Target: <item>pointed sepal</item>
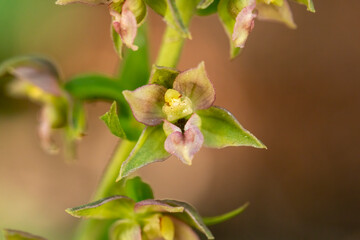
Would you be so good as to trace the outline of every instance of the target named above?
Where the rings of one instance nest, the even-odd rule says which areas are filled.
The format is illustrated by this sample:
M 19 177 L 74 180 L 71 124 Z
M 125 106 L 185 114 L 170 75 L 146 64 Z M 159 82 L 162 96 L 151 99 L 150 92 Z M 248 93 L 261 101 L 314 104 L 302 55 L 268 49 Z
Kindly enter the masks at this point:
M 172 88 L 173 86 L 174 81 L 179 74 L 180 72 L 177 70 L 173 68 L 159 66 L 153 65 L 151 76 L 149 82 L 151 84 L 156 84 L 161 85 L 168 89 Z
M 45 240 L 47 239 L 38 236 L 32 235 L 32 234 L 21 231 L 8 229 L 3 229 L 2 231 L 4 236 L 4 240 Z M 0 237 L 1 239 L 1 235 Z

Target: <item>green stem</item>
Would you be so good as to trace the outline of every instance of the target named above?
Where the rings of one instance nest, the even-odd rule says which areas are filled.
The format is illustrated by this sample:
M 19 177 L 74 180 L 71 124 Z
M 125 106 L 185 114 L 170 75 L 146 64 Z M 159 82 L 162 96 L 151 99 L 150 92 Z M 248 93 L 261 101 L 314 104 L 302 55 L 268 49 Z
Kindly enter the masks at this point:
M 137 142 L 122 140 L 117 147 L 116 151 L 112 158 L 94 195 L 92 199 L 93 201 L 97 200 L 111 196 L 115 192 L 117 192 L 115 188 L 119 188 L 121 184 L 116 183 L 116 179 L 118 176 L 120 168 L 122 164 L 126 159 Z M 100 220 L 85 220 L 80 223 L 75 238 L 77 240 L 88 240 L 107 239 L 107 230 L 104 231 L 104 229 L 108 229 L 113 222 L 114 221 Z

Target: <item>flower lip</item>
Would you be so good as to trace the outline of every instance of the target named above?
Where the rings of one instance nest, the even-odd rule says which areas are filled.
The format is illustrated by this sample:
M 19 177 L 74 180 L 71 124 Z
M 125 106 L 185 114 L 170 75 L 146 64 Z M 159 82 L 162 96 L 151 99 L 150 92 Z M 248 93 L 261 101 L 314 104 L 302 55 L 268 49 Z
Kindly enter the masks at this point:
M 162 108 L 162 110 L 165 114 L 167 118 L 168 121 L 173 122 L 177 120 L 181 119 L 193 113 L 192 103 L 190 99 L 186 96 L 182 96 L 179 92 L 173 89 L 168 89 L 166 92 L 164 97 L 165 103 Z

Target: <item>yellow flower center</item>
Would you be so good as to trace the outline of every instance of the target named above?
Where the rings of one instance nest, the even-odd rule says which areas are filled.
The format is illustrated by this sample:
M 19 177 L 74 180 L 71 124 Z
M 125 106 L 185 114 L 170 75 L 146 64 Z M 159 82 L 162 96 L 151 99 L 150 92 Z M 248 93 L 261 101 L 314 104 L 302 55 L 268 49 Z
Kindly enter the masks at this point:
M 185 117 L 193 113 L 192 104 L 191 100 L 187 97 L 183 96 L 177 91 L 173 89 L 168 89 L 165 94 L 165 103 L 162 109 L 165 114 L 166 114 L 167 118 L 168 121 L 173 122 L 177 120 Z

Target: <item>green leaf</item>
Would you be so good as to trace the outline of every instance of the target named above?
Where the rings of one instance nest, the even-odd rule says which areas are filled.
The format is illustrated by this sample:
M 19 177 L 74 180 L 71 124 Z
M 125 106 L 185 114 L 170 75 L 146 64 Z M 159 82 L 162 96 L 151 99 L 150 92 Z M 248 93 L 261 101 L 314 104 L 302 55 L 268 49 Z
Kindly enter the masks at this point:
M 45 240 L 47 239 L 37 236 L 24 232 L 15 230 L 5 229 L 2 231 L 5 238 L 5 240 Z
M 175 0 L 166 0 L 167 4 L 167 9 L 164 18 L 168 25 L 169 25 L 175 29 L 180 33 L 181 33 L 182 37 L 191 39 L 191 35 L 185 23 L 184 22 L 182 17 L 181 14 L 180 15 L 182 9 L 178 8 L 178 7 Z
M 164 16 L 166 12 L 167 6 L 166 0 L 145 0 L 146 4 L 151 8 L 157 13 L 162 16 Z
M 66 209 L 66 212 L 75 217 L 81 218 L 94 219 L 125 219 L 130 218 L 133 214 L 133 210 L 135 202 L 131 199 L 127 197 L 123 196 L 113 196 L 111 197 L 105 198 L 92 203 L 73 208 Z
M 218 5 L 220 0 L 212 0 L 210 5 L 205 8 L 199 8 L 199 4 L 196 11 L 196 13 L 197 15 L 202 16 L 207 16 L 213 14 L 217 12 Z M 204 3 L 207 0 L 203 0 Z M 208 2 L 210 2 L 209 0 Z
M 152 71 L 152 72 L 149 83 L 152 84 L 156 84 L 161 85 L 169 89 L 173 87 L 173 83 L 175 79 L 179 74 L 180 72 L 177 70 L 173 68 L 158 66 L 154 65 Z
M 111 133 L 120 138 L 126 139 L 126 135 L 121 125 L 117 112 L 117 105 L 115 101 L 111 106 L 109 111 L 99 118 L 102 120 L 103 120 L 111 132 Z
M 203 221 L 197 210 L 194 207 L 187 203 L 174 200 L 163 200 L 162 202 L 166 203 L 173 206 L 183 207 L 186 210 L 182 213 L 177 213 L 171 214 L 193 227 L 197 229 L 201 232 L 205 234 L 205 236 L 209 239 L 214 239 L 214 237 Z
M 203 220 L 206 225 L 209 226 L 217 224 L 224 222 L 233 218 L 241 213 L 248 207 L 249 203 L 245 203 L 245 204 L 238 208 L 232 211 L 218 216 L 212 217 L 204 217 Z
M 123 47 L 123 43 L 120 36 L 115 30 L 113 26 L 113 24 L 111 24 L 111 37 L 115 51 L 120 59 L 124 58 L 123 57 L 123 50 L 122 52 Z
M 121 91 L 124 90 L 119 83 L 112 78 L 107 76 L 96 74 L 86 74 L 82 75 L 76 76 L 70 79 L 64 86 L 65 90 L 69 92 L 72 96 L 80 100 L 94 100 L 98 99 L 122 102 L 123 100 L 122 96 Z
M 139 202 L 143 200 L 152 199 L 154 198 L 152 189 L 151 189 L 150 185 L 142 181 L 143 180 L 139 177 L 134 177 L 134 178 L 126 180 L 125 187 L 126 196 L 127 196 L 134 200 L 134 201 Z
M 204 136 L 204 145 L 210 147 L 217 148 L 221 148 L 229 146 L 250 146 L 258 148 L 266 148 L 266 146 L 260 142 L 257 138 L 241 126 L 234 116 L 226 110 L 222 108 L 216 107 L 210 107 L 212 108 L 197 111 L 197 114 L 201 117 L 202 123 L 201 127 L 201 131 Z
M 141 226 L 134 221 L 121 220 L 114 223 L 110 230 L 110 240 L 141 240 Z
M 232 40 L 232 36 L 236 20 L 235 22 L 236 15 L 242 10 L 237 8 L 239 7 L 230 3 L 230 0 L 220 0 L 219 4 L 218 5 L 218 13 L 220 20 L 222 23 L 226 33 L 228 36 L 230 43 L 230 54 L 231 58 L 234 58 L 240 53 L 241 49 L 235 47 L 233 42 Z M 236 1 L 240 4 L 245 0 Z M 235 11 L 237 13 L 232 13 Z
M 131 153 L 127 159 L 123 164 L 121 168 L 119 176 L 117 180 L 118 181 L 127 176 L 131 173 L 140 168 L 151 163 L 164 160 L 171 155 L 164 149 L 164 144 L 166 136 L 162 127 L 162 124 L 152 127 L 146 127 L 140 137 L 137 143 Z
M 316 12 L 314 6 L 313 1 L 311 0 L 293 0 L 295 1 L 306 6 L 308 11 L 315 13 Z

